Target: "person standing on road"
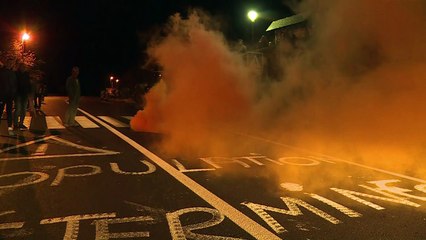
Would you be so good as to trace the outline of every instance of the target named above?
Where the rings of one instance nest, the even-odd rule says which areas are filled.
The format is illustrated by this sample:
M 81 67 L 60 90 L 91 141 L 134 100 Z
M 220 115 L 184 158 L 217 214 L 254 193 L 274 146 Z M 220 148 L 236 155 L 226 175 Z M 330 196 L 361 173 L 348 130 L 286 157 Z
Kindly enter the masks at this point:
M 1 83 L 0 92 L 0 117 L 2 116 L 5 105 L 6 105 L 7 122 L 9 134 L 13 134 L 12 121 L 13 121 L 12 110 L 13 99 L 14 99 L 16 92 L 17 85 L 16 80 L 16 76 L 12 69 L 13 64 L 13 60 L 9 59 L 6 62 L 6 66 L 0 61 L 0 85 Z
M 40 110 L 41 108 L 42 101 L 43 89 L 43 83 L 41 81 L 38 81 L 34 82 L 34 105 L 36 110 Z
M 66 83 L 66 89 L 68 96 L 69 100 L 69 104 L 65 114 L 65 121 L 64 125 L 67 127 L 68 126 L 78 126 L 78 125 L 75 121 L 75 117 L 76 115 L 80 97 L 81 93 L 80 90 L 80 86 L 78 78 L 79 73 L 79 69 L 76 65 L 72 69 L 71 76 L 67 78 Z
M 26 130 L 29 128 L 24 125 L 24 121 L 26 113 L 29 95 L 31 91 L 31 85 L 30 78 L 27 67 L 22 63 L 21 63 L 16 74 L 17 84 L 17 89 L 16 94 L 14 100 L 15 105 L 14 122 L 14 128 L 21 130 Z

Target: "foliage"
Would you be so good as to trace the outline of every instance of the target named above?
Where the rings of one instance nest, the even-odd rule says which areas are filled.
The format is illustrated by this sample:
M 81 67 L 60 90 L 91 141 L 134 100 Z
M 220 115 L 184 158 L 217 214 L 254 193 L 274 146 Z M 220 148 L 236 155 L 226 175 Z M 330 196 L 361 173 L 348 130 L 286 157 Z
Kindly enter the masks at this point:
M 41 81 L 44 76 L 44 72 L 40 69 L 41 65 L 45 63 L 45 62 L 37 58 L 35 53 L 28 49 L 24 49 L 24 43 L 18 40 L 13 40 L 5 51 L 0 52 L 0 59 L 11 59 L 13 63 L 11 67 L 15 70 L 18 69 L 18 65 L 22 63 L 28 67 L 31 79 L 37 81 Z

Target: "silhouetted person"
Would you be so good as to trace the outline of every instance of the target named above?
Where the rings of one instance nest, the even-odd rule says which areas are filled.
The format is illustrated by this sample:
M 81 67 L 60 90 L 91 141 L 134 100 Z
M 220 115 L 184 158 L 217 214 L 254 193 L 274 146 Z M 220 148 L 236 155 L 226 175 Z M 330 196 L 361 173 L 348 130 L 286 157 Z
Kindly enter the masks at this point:
M 34 83 L 34 106 L 36 110 L 40 110 L 41 108 L 43 94 L 44 90 L 43 87 L 43 83 L 41 81 L 37 81 L 35 82 Z
M 79 73 L 79 69 L 76 65 L 72 69 L 71 76 L 67 78 L 66 83 L 66 89 L 68 96 L 69 100 L 69 104 L 65 114 L 65 120 L 64 125 L 67 126 L 78 126 L 78 125 L 75 121 L 75 117 L 76 115 L 80 97 L 81 93 L 80 90 L 80 86 L 78 78 Z
M 245 54 L 247 52 L 247 48 L 242 39 L 238 39 L 238 41 L 236 45 L 236 51 L 242 54 Z
M 31 91 L 31 85 L 30 78 L 27 67 L 21 63 L 16 73 L 17 85 L 17 89 L 16 94 L 14 100 L 15 105 L 14 122 L 14 128 L 21 130 L 27 130 L 28 128 L 24 124 L 29 95 Z
M 258 43 L 258 48 L 261 49 L 269 47 L 269 45 L 270 45 L 268 40 L 266 36 L 264 35 L 262 35 Z
M 0 89 L 0 117 L 3 113 L 4 107 L 6 104 L 7 121 L 9 134 L 13 134 L 12 121 L 13 121 L 12 110 L 13 99 L 14 99 L 16 92 L 17 85 L 16 80 L 16 76 L 12 69 L 13 64 L 13 60 L 8 59 L 5 66 L 1 61 L 0 64 L 0 80 L 1 84 Z

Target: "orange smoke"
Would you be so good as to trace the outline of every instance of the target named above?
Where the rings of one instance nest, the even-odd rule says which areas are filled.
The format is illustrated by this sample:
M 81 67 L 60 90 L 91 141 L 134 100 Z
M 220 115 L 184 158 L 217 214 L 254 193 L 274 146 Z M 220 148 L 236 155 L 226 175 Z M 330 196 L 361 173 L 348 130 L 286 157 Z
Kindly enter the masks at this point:
M 261 89 L 254 89 L 259 85 L 250 67 L 245 65 L 239 55 L 231 51 L 228 44 L 220 32 L 209 27 L 209 19 L 193 12 L 187 20 L 176 15 L 172 18 L 163 38 L 153 43 L 148 53 L 163 69 L 163 82 L 154 87 L 148 95 L 147 108 L 136 116 L 132 123 L 133 129 L 145 131 L 159 131 L 166 134 L 165 148 L 177 153 L 209 150 L 226 151 L 242 143 L 226 142 L 220 138 L 220 133 L 229 130 L 246 132 L 285 143 L 295 144 L 305 148 L 354 159 L 366 161 L 371 158 L 372 149 L 387 149 L 373 153 L 381 160 L 392 155 L 392 149 L 399 154 L 405 151 L 407 156 L 414 156 L 421 152 L 426 142 L 425 128 L 426 82 L 426 7 L 423 1 L 376 0 L 342 1 L 312 1 L 304 1 L 300 9 L 311 13 L 312 37 L 305 47 L 304 51 L 291 57 L 282 54 L 276 63 L 283 73 L 279 81 L 263 84 Z

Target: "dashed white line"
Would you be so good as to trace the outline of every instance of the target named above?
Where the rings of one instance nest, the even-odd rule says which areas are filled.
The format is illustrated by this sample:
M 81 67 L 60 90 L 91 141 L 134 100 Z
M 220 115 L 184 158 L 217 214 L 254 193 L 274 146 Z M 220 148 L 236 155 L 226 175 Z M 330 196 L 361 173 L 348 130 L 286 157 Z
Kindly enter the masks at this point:
M 59 116 L 46 116 L 46 120 L 47 128 L 50 129 L 65 129 L 65 128 Z
M 129 125 L 119 121 L 111 117 L 107 116 L 98 116 L 99 118 L 112 125 L 115 127 L 121 128 L 128 127 L 129 127 Z
M 81 127 L 86 128 L 100 128 L 99 126 L 89 119 L 87 117 L 83 116 L 77 116 L 76 115 L 75 120 Z

